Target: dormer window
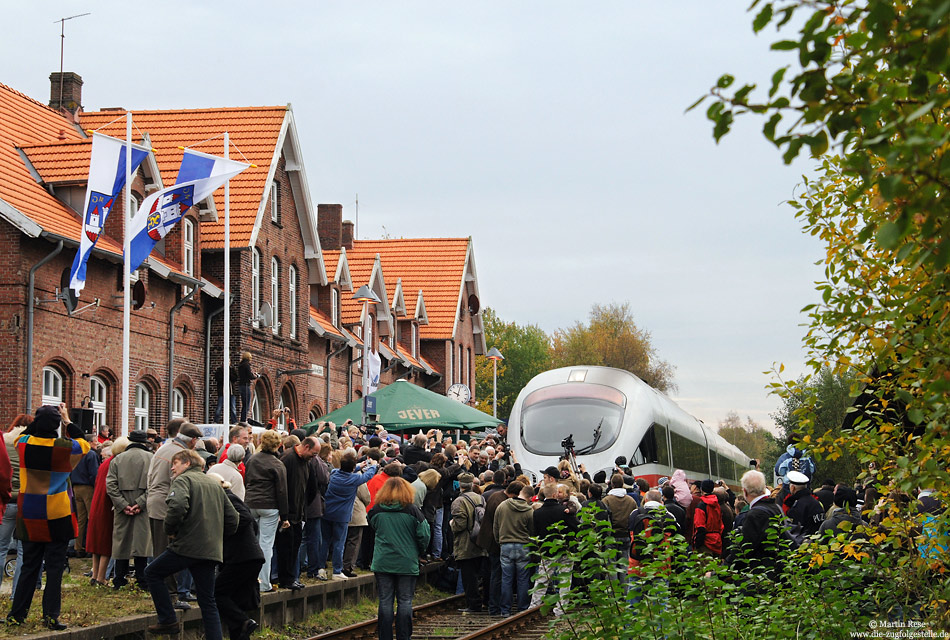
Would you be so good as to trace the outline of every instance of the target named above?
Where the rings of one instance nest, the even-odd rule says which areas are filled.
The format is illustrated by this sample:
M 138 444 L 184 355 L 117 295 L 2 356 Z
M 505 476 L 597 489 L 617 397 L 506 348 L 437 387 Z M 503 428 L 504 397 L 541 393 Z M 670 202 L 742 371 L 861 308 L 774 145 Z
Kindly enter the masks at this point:
M 334 327 L 339 327 L 340 325 L 339 291 L 333 287 L 331 290 L 331 322 Z
M 418 326 L 414 322 L 411 326 L 411 354 L 413 358 L 417 357 L 418 328 Z
M 280 224 L 280 185 L 276 180 L 272 182 L 270 196 L 271 217 L 271 221 L 276 224 Z

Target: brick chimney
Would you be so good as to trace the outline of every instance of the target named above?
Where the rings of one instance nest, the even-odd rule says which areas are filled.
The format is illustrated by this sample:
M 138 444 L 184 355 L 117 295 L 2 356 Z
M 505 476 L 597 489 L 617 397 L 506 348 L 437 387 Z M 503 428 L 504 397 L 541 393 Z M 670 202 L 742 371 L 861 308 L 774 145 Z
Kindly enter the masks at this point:
M 354 238 L 354 222 L 349 220 L 344 220 L 342 223 L 342 245 L 348 250 L 352 250 Z
M 318 233 L 322 249 L 330 251 L 339 250 L 342 245 L 343 236 L 342 223 L 342 216 L 343 208 L 342 204 L 318 204 Z
M 82 109 L 81 98 L 83 80 L 79 75 L 73 72 L 54 72 L 49 75 L 51 86 L 49 106 L 57 110 L 64 110 L 72 114 Z

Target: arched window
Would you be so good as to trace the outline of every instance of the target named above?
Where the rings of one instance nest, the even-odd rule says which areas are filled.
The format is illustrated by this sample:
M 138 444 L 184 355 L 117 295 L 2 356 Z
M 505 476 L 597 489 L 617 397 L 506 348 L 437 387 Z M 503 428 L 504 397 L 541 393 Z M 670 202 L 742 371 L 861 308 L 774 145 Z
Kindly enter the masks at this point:
M 259 423 L 263 423 L 263 416 L 266 409 L 266 403 L 261 390 L 256 387 L 252 390 L 252 396 L 249 414 L 249 418 L 254 420 Z
M 63 376 L 56 368 L 48 366 L 43 368 L 42 405 L 57 405 L 63 401 Z
M 321 407 L 317 405 L 310 410 L 308 414 L 308 423 L 313 422 L 320 418 L 323 414 Z
M 150 391 L 146 385 L 142 383 L 138 383 L 135 387 L 134 422 L 134 426 L 135 430 L 145 430 L 149 428 Z
M 185 413 L 185 394 L 181 389 L 176 388 L 172 391 L 171 404 L 171 418 L 183 418 Z
M 273 309 L 273 314 L 272 331 L 274 335 L 278 334 L 280 324 L 279 319 L 280 315 L 279 310 L 279 264 L 277 258 L 273 257 L 271 263 L 271 301 Z
M 292 411 L 290 415 L 293 415 L 294 409 L 293 395 L 291 391 L 290 387 L 286 387 L 282 390 L 277 408 L 280 409 L 288 408 Z M 287 431 L 287 414 L 282 412 L 278 419 L 277 429 L 283 431 Z
M 107 385 L 103 379 L 97 376 L 90 377 L 90 406 L 93 411 L 93 424 L 97 429 L 102 426 L 107 425 Z
M 254 327 L 259 327 L 258 317 L 260 313 L 260 253 L 255 247 L 252 251 L 252 276 L 251 280 L 252 294 L 252 323 Z
M 297 338 L 297 271 L 295 266 L 290 265 L 288 275 L 288 299 L 289 329 L 290 337 L 294 339 Z

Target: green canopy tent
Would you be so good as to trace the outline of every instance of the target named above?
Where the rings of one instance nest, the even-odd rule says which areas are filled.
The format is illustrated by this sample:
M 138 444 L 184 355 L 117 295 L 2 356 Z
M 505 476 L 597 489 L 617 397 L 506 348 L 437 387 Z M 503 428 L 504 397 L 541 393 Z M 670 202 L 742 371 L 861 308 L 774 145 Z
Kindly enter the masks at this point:
M 377 399 L 377 423 L 383 425 L 390 432 L 409 430 L 437 428 L 452 429 L 480 429 L 498 426 L 502 421 L 473 408 L 403 380 L 399 380 L 371 394 Z M 310 434 L 320 422 L 329 421 L 339 425 L 349 419 L 358 425 L 362 419 L 362 399 L 359 399 L 304 426 Z

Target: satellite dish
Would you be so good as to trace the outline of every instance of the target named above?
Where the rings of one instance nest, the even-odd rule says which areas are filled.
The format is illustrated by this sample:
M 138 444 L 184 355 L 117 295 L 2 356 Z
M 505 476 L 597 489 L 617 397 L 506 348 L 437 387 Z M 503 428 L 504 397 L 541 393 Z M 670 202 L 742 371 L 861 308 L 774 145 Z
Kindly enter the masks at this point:
M 263 328 L 271 327 L 273 323 L 273 312 L 272 307 L 268 302 L 264 302 L 260 305 L 259 322 L 260 326 Z
M 68 314 L 71 314 L 77 305 L 78 299 L 74 291 L 69 288 L 71 278 L 70 276 L 71 269 L 67 267 L 62 271 L 60 282 L 60 295 Z
M 144 304 L 146 300 L 146 288 L 143 282 L 140 280 L 134 283 L 132 287 L 131 298 L 130 302 L 133 310 L 139 310 Z
M 471 316 L 477 314 L 480 308 L 480 302 L 478 298 L 475 294 L 471 294 L 468 299 L 468 310 Z

